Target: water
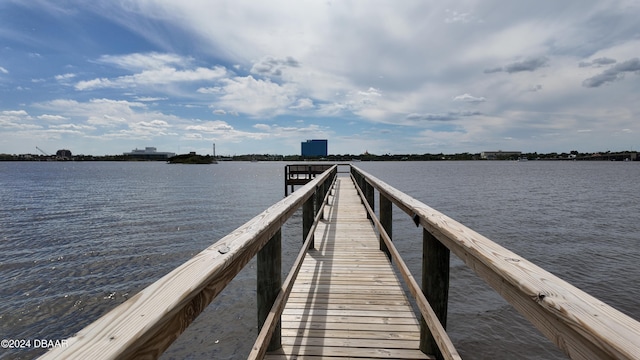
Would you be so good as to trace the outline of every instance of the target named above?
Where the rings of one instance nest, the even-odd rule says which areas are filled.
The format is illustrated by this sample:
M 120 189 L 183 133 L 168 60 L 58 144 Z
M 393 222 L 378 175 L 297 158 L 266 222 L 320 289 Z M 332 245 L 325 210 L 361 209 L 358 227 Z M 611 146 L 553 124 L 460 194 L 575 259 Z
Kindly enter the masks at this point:
M 156 163 L 102 162 L 0 163 L 0 337 L 14 339 L 65 339 L 282 198 L 284 163 L 225 163 L 197 166 Z M 509 162 L 440 162 L 360 163 L 356 165 L 395 187 L 433 207 L 635 318 L 640 320 L 640 251 L 637 247 L 640 238 L 638 181 L 640 173 L 639 163 L 593 162 L 529 162 L 525 163 Z M 565 358 L 558 350 L 509 307 L 507 303 L 453 255 L 448 326 L 452 340 L 464 358 L 523 358 L 550 359 Z M 246 358 L 256 336 L 255 269 L 253 260 L 165 353 L 163 359 L 199 358 L 233 359 Z M 420 275 L 421 232 L 405 214 L 394 211 L 394 241 L 416 277 Z M 283 229 L 283 269 L 288 269 L 301 243 L 301 219 L 297 213 Z M 34 358 L 41 350 L 0 350 L 0 358 Z

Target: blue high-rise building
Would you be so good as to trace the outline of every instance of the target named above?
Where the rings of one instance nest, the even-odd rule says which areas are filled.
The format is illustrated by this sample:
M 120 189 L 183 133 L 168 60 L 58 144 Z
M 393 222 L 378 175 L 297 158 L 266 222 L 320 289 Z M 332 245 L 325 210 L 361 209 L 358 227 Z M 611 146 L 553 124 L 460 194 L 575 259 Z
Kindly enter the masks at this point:
M 328 154 L 328 140 L 324 139 L 319 140 L 318 139 L 314 140 L 309 140 L 301 143 L 301 153 L 303 157 L 326 157 Z

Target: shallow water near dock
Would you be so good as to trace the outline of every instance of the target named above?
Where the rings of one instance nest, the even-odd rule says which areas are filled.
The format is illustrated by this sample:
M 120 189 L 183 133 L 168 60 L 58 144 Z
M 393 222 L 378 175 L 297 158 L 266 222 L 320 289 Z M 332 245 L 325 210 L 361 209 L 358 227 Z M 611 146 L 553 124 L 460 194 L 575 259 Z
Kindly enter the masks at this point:
M 0 334 L 2 338 L 64 340 L 282 198 L 284 194 L 283 176 L 285 163 L 222 162 L 215 165 L 171 165 L 155 162 L 0 162 Z M 640 220 L 640 162 L 625 162 L 471 161 L 465 162 L 362 162 L 355 165 L 402 191 L 449 216 L 636 319 L 640 319 Z M 458 259 L 452 256 L 450 300 L 447 330 L 464 359 L 561 359 L 566 357 Z M 245 359 L 257 335 L 255 273 L 254 259 L 164 354 L 163 359 Z M 393 240 L 419 282 L 421 259 L 421 232 L 406 214 L 394 209 Z M 283 270 L 288 271 L 301 244 L 301 217 L 298 212 L 283 228 Z M 30 359 L 42 353 L 42 349 L 0 349 L 0 359 Z

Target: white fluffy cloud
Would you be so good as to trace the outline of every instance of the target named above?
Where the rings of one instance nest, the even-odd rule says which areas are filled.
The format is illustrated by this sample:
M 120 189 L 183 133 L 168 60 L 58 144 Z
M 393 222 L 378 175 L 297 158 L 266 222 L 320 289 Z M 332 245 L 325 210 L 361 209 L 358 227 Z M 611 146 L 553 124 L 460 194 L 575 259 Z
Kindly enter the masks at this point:
M 120 76 L 112 79 L 106 78 L 98 78 L 90 80 L 80 81 L 74 86 L 78 90 L 90 90 L 102 88 L 132 88 L 140 86 L 150 86 L 165 85 L 184 82 L 198 82 L 218 79 L 222 77 L 226 74 L 226 70 L 222 67 L 206 68 L 200 67 L 193 69 L 184 70 L 168 67 L 162 67 L 155 69 L 142 71 L 133 75 Z

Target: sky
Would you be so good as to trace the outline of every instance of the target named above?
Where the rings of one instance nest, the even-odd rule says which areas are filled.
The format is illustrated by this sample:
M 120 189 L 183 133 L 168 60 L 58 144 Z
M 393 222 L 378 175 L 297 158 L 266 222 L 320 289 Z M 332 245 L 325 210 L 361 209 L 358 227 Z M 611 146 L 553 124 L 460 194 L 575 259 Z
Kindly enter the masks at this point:
M 475 153 L 498 150 L 547 153 L 640 150 L 640 0 L 441 1 L 315 0 L 282 1 L 210 0 L 0 0 L 0 153 L 18 154 L 69 149 L 74 154 L 113 155 L 153 145 L 158 151 L 211 153 L 215 142 L 217 155 L 252 154 L 300 154 L 300 143 L 308 139 L 328 139 L 329 154 L 374 154 Z

